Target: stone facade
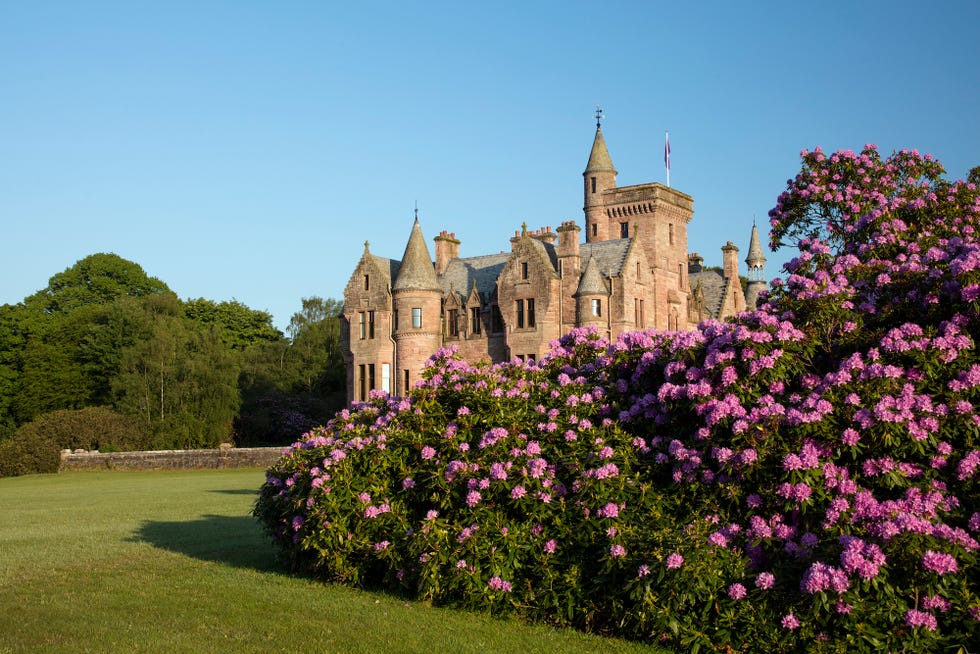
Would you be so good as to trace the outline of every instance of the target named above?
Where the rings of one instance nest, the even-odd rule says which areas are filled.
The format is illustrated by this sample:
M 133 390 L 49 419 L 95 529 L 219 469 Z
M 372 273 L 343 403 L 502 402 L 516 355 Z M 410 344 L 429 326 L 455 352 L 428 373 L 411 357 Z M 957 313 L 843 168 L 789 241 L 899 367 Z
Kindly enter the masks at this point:
M 431 260 L 417 216 L 400 261 L 371 254 L 368 242 L 345 289 L 340 340 L 346 364 L 348 401 L 363 401 L 373 389 L 401 396 L 417 381 L 425 362 L 439 347 L 455 344 L 466 360 L 538 359 L 547 353 L 550 342 L 576 327 L 593 327 L 611 339 L 622 332 L 641 329 L 685 330 L 708 318 L 723 319 L 746 309 L 765 287 L 764 262 L 756 228 L 752 228 L 749 257 L 750 285 L 744 291 L 738 272 L 737 247 L 729 241 L 722 248 L 722 269 L 704 269 L 701 256 L 687 251 L 687 226 L 693 215 L 692 197 L 658 182 L 620 187 L 599 125 L 583 176 L 585 232 L 573 221 L 565 221 L 554 231 L 549 227 L 529 231 L 525 224 L 510 240 L 510 252 L 461 258 L 461 242 L 454 233 L 443 231 L 434 239 L 435 261 Z
M 61 452 L 59 472 L 83 470 L 165 470 L 255 468 L 267 468 L 274 464 L 282 455 L 284 447 L 237 448 L 222 447 L 214 449 L 144 451 L 103 453 L 98 451 L 68 450 Z

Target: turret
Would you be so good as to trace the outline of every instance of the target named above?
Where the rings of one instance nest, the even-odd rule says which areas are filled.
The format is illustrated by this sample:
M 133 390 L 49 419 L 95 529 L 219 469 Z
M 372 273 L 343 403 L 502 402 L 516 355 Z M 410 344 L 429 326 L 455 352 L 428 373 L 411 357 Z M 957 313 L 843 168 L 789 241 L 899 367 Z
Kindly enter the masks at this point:
M 749 251 L 745 261 L 748 267 L 748 284 L 746 290 L 746 305 L 749 310 L 755 309 L 761 292 L 767 289 L 764 267 L 766 260 L 762 248 L 757 227 L 753 224 L 751 233 Z
M 575 294 L 577 315 L 577 327 L 595 326 L 604 331 L 608 323 L 610 294 L 594 257 L 587 261 Z
M 604 213 L 602 194 L 606 190 L 615 188 L 617 172 L 614 167 L 604 140 L 600 124 L 601 110 L 597 110 L 597 122 L 595 136 L 587 166 L 583 173 L 584 183 L 584 207 L 586 226 L 586 242 L 609 239 L 608 228 L 608 222 Z
M 416 215 L 412 231 L 402 259 L 399 271 L 392 287 L 392 296 L 395 315 L 394 335 L 397 352 L 395 367 L 397 372 L 396 394 L 404 395 L 417 381 L 427 359 L 442 345 L 441 288 Z

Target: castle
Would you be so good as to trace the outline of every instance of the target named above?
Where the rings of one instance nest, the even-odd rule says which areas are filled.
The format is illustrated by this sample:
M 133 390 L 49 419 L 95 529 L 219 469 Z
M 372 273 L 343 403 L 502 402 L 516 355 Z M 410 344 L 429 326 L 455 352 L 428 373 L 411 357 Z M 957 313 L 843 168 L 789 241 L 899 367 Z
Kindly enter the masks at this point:
M 642 329 L 685 330 L 708 318 L 723 319 L 754 305 L 760 291 L 765 288 L 763 252 L 756 227 L 752 227 L 748 258 L 748 284 L 744 290 L 738 273 L 737 247 L 730 241 L 722 247 L 722 269 L 705 269 L 700 255 L 687 252 L 687 226 L 693 215 L 693 197 L 658 183 L 617 187 L 615 171 L 598 122 L 584 178 L 585 243 L 581 242 L 581 228 L 573 221 L 565 221 L 553 232 L 550 227 L 529 231 L 525 226 L 510 239 L 511 251 L 461 258 L 461 241 L 445 230 L 434 238 L 435 262 L 430 257 L 417 214 L 401 261 L 371 254 L 368 242 L 344 292 L 344 307 L 341 319 L 341 345 L 347 370 L 347 401 L 363 401 L 374 389 L 401 396 L 417 381 L 426 360 L 442 346 L 456 344 L 462 357 L 470 361 L 534 360 L 549 352 L 549 343 L 576 327 L 593 327 L 612 339 L 622 332 Z

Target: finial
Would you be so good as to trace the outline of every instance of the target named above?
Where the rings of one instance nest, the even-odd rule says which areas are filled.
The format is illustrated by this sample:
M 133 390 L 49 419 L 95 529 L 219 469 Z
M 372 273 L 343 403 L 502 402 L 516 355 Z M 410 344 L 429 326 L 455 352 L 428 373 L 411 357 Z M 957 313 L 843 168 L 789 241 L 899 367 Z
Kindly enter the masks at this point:
M 595 113 L 596 123 L 597 129 L 601 128 L 601 121 L 604 117 L 604 113 L 599 104 L 600 103 L 596 103 L 596 108 Z
M 527 225 L 525 220 L 523 223 L 522 221 L 522 236 L 525 236 L 527 231 Z
M 415 222 L 418 223 L 418 204 L 416 199 L 415 206 L 415 211 L 414 209 L 415 217 Z
M 367 240 L 365 240 L 364 245 L 365 251 L 368 251 L 369 249 L 369 241 Z

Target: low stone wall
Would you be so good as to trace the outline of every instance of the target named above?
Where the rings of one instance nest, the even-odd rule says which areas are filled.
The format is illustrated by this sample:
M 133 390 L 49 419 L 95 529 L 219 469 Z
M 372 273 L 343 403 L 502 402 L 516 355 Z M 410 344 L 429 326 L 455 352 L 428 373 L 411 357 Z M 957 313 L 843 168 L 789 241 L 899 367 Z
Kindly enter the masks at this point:
M 143 451 L 102 453 L 95 451 L 62 451 L 59 472 L 79 470 L 150 470 L 195 469 L 257 468 L 270 467 L 280 457 L 284 447 L 239 448 L 227 447 L 215 449 Z

